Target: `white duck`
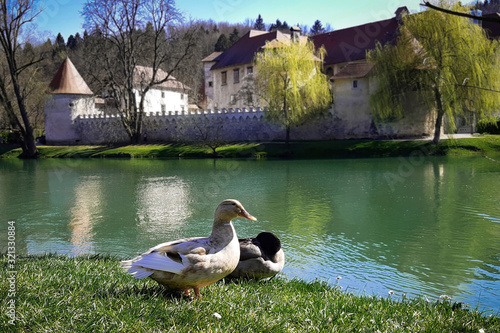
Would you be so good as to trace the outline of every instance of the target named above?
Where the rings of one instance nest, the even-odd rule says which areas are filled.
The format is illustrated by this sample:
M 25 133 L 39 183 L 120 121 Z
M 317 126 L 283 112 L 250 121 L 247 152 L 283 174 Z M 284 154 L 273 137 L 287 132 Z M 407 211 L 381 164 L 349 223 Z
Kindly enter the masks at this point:
M 261 232 L 254 238 L 239 239 L 240 247 L 240 260 L 237 267 L 229 276 L 237 278 L 244 277 L 242 278 L 263 279 L 270 278 L 281 272 L 285 263 L 285 256 L 281 246 L 281 242 L 277 236 L 270 232 Z
M 218 206 L 215 212 L 212 232 L 209 237 L 199 237 L 189 238 L 163 243 L 156 246 L 134 259 L 121 262 L 122 267 L 130 274 L 139 279 L 150 277 L 159 283 L 172 289 L 183 290 L 186 296 L 190 296 L 189 290 L 193 289 L 197 298 L 201 297 L 199 289 L 214 283 L 228 275 L 237 267 L 240 256 L 240 249 L 237 235 L 231 221 L 237 217 L 243 217 L 255 221 L 257 219 L 246 211 L 239 201 L 231 199 L 226 199 Z

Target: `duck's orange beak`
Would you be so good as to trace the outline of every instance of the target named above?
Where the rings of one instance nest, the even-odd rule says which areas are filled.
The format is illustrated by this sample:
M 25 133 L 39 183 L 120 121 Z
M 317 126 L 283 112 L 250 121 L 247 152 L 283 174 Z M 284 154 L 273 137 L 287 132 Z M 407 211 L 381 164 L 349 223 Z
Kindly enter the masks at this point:
M 257 221 L 257 218 L 254 217 L 244 210 L 243 209 L 239 215 L 238 213 L 238 216 L 246 218 L 253 221 Z

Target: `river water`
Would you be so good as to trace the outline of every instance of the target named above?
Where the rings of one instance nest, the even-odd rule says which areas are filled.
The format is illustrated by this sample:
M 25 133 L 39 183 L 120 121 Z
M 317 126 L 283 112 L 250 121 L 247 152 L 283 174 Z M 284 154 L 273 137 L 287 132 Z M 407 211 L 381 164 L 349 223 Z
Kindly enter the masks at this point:
M 426 297 L 432 302 L 445 295 L 483 311 L 499 314 L 500 307 L 500 163 L 482 157 L 460 158 L 433 158 L 417 154 L 410 158 L 331 160 L 162 160 L 63 159 L 28 161 L 14 159 L 0 160 L 0 220 L 4 230 L 0 232 L 0 250 L 6 253 L 8 221 L 14 221 L 16 226 L 16 253 L 21 254 L 57 253 L 71 256 L 97 253 L 129 258 L 161 242 L 192 236 L 205 236 L 210 233 L 214 210 L 224 198 L 237 198 L 258 221 L 237 219 L 233 222 L 240 237 L 252 237 L 263 231 L 272 231 L 281 239 L 286 256 L 284 277 L 326 281 L 355 294 L 400 297 Z

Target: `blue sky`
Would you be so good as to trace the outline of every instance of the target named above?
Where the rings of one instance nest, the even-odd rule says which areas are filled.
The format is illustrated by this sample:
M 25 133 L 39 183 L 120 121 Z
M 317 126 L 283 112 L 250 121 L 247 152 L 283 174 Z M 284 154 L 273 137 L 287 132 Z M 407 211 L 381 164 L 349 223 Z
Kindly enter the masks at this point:
M 279 19 L 293 25 L 297 24 L 311 26 L 318 18 L 325 26 L 328 22 L 334 30 L 384 19 L 392 17 L 396 9 L 401 6 L 406 6 L 413 12 L 421 10 L 420 4 L 423 0 L 354 0 L 350 1 L 314 0 L 192 0 L 178 0 L 176 4 L 178 9 L 182 11 L 187 18 L 198 19 L 211 19 L 217 22 L 243 23 L 247 19 L 255 20 L 260 13 L 266 25 L 272 23 Z M 38 27 L 43 33 L 44 37 L 54 37 L 60 32 L 66 40 L 72 34 L 84 32 L 82 26 L 83 20 L 80 14 L 85 0 L 43 0 L 45 11 L 38 17 Z

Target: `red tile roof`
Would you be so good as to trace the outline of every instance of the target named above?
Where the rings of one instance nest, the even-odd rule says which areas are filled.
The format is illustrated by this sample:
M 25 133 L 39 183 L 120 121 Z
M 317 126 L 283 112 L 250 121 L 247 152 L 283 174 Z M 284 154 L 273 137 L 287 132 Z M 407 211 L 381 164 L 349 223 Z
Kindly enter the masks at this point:
M 93 95 L 93 93 L 87 85 L 69 58 L 66 58 L 63 62 L 49 85 L 52 94 L 74 94 L 89 95 Z
M 499 38 L 500 36 L 500 23 L 494 22 L 485 21 L 481 21 L 483 29 L 486 31 L 488 37 L 493 39 L 494 38 Z M 498 13 L 491 13 L 489 14 L 485 14 L 481 16 L 491 18 L 496 18 L 500 20 L 500 14 Z
M 163 89 L 168 90 L 179 91 L 181 92 L 187 90 L 191 90 L 191 88 L 176 80 L 174 76 L 169 76 L 169 78 L 164 82 L 160 84 L 153 86 L 158 89 Z M 134 73 L 134 84 L 140 87 L 142 80 L 150 81 L 153 74 L 153 69 L 150 67 L 140 66 L 136 66 Z M 162 69 L 158 69 L 156 75 L 156 81 L 160 81 L 169 75 L 164 71 Z
M 350 63 L 343 67 L 338 73 L 334 75 L 331 79 L 342 79 L 361 78 L 366 77 L 370 72 L 374 66 L 374 63 L 360 62 L 362 63 Z
M 379 21 L 357 26 L 316 35 L 311 37 L 317 49 L 323 46 L 327 52 L 324 62 L 327 65 L 354 61 L 366 59 L 366 51 L 375 48 L 377 40 L 383 44 L 394 41 L 397 37 L 399 21 L 395 18 Z
M 259 34 L 255 34 L 255 31 L 250 31 L 242 37 L 227 50 L 213 60 L 218 62 L 211 69 L 218 69 L 229 66 L 234 66 L 234 65 L 250 63 L 253 61 L 255 55 L 266 43 L 266 41 L 270 41 L 281 38 L 284 36 L 281 32 L 277 31 Z
M 214 52 L 212 53 L 208 56 L 201 60 L 203 62 L 210 62 L 214 61 L 214 59 L 221 55 L 224 52 Z

